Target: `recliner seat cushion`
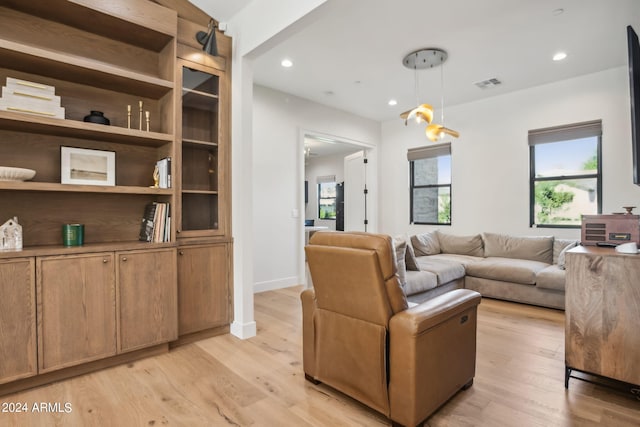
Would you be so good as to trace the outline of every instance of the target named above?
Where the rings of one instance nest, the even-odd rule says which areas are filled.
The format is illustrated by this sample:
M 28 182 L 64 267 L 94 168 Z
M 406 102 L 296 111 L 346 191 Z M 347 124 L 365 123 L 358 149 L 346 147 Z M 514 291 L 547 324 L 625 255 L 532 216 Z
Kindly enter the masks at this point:
M 488 279 L 532 285 L 536 284 L 536 274 L 550 265 L 547 263 L 522 259 L 518 259 L 495 257 L 490 257 L 480 261 L 467 265 L 466 270 L 467 276 L 471 276 Z

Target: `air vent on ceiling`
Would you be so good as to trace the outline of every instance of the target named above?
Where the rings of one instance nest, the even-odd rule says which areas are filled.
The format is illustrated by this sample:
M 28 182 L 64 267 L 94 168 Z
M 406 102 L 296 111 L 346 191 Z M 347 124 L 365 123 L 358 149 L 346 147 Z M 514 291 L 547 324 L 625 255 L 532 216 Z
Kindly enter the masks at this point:
M 502 82 L 496 78 L 492 78 L 480 81 L 474 83 L 476 86 L 482 89 L 493 87 L 494 87 L 503 83 Z

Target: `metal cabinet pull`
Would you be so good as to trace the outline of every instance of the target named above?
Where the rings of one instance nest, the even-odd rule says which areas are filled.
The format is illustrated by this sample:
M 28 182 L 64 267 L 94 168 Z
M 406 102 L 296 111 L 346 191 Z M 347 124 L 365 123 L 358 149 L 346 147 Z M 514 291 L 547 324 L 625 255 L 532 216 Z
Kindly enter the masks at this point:
M 122 261 L 126 262 L 127 261 L 127 257 L 123 257 L 122 260 Z

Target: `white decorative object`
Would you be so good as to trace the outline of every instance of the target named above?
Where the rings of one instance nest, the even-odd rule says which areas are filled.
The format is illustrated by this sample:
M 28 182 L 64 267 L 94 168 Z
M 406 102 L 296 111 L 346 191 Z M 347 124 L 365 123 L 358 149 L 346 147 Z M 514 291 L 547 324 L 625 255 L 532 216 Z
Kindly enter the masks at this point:
M 55 95 L 55 87 L 33 82 L 7 77 L 6 86 L 2 87 L 2 97 L 0 97 L 0 110 L 18 112 L 48 117 L 65 119 L 65 109 L 61 105 L 61 101 L 60 97 Z
M 5 222 L 0 228 L 0 250 L 22 250 L 23 245 L 22 232 L 22 228 L 18 222 L 17 217 L 15 217 Z
M 22 168 L 10 167 L 6 167 L 0 166 L 0 181 L 23 181 L 32 179 L 35 176 L 36 172 L 35 170 Z

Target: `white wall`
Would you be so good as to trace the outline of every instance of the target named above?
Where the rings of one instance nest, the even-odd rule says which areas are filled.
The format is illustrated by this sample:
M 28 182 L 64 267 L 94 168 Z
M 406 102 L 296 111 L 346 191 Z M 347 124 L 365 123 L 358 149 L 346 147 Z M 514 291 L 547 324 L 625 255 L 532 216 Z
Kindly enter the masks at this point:
M 254 290 L 259 291 L 303 283 L 304 279 L 300 270 L 300 261 L 303 255 L 300 244 L 303 240 L 304 201 L 303 172 L 303 143 L 302 134 L 306 131 L 318 134 L 334 135 L 340 140 L 357 141 L 377 146 L 380 139 L 380 123 L 264 87 L 255 84 L 253 94 L 253 160 L 245 159 L 244 168 L 252 167 L 253 181 L 253 224 Z M 299 209 L 299 216 L 295 219 L 292 214 L 295 209 Z M 377 182 L 377 174 L 372 174 L 372 181 Z
M 603 213 L 620 212 L 623 205 L 640 206 L 640 188 L 632 183 L 630 104 L 628 90 L 628 77 L 626 68 L 618 68 L 458 106 L 446 107 L 447 126 L 459 131 L 462 136 L 452 141 L 452 226 L 442 227 L 443 231 L 458 234 L 472 234 L 485 231 L 524 235 L 555 235 L 561 237 L 579 238 L 580 230 L 529 228 L 529 153 L 527 135 L 528 130 L 598 119 L 602 119 Z M 382 123 L 382 141 L 380 156 L 384 161 L 380 166 L 381 195 L 380 230 L 393 235 L 428 230 L 434 226 L 409 226 L 409 202 L 407 149 L 429 144 L 424 135 L 424 126 L 405 126 L 401 119 Z

